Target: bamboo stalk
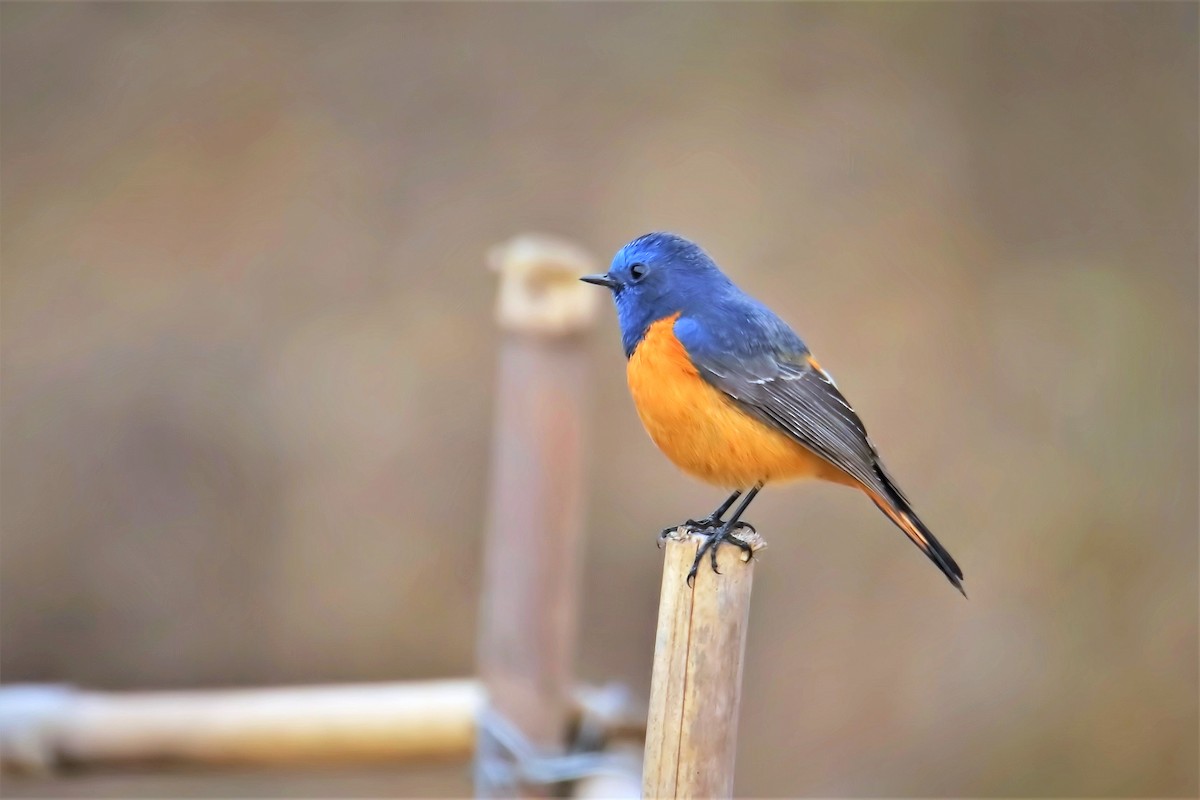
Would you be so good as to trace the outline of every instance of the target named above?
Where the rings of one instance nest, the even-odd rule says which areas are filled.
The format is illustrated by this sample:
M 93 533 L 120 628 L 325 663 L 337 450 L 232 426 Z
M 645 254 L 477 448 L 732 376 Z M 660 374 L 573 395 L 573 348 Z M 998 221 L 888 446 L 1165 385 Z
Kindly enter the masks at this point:
M 64 686 L 14 685 L 0 689 L 0 764 L 13 771 L 48 772 L 61 765 L 89 766 L 163 762 L 227 766 L 270 766 L 322 763 L 375 763 L 469 756 L 474 747 L 475 720 L 483 701 L 482 687 L 476 680 L 443 680 L 425 682 L 271 688 L 114 693 L 83 691 Z
M 585 336 L 594 321 L 597 297 L 577 277 L 593 269 L 592 258 L 569 243 L 543 236 L 522 236 L 492 250 L 490 264 L 501 276 L 496 312 L 501 331 L 490 500 L 485 548 L 478 656 L 480 675 L 488 692 L 489 716 L 496 715 L 541 758 L 564 754 L 572 702 L 580 542 L 583 528 L 583 435 L 589 373 Z M 483 797 L 537 796 L 554 792 L 552 787 L 515 784 L 514 756 L 484 725 L 478 738 L 476 794 Z
M 755 561 L 743 561 L 744 555 L 738 548 L 723 544 L 718 553 L 719 576 L 710 569 L 707 555 L 691 588 L 685 578 L 695 556 L 700 539 L 681 531 L 667 538 L 649 707 L 643 777 L 644 798 L 705 798 L 732 797 L 742 670 Z M 742 535 L 756 550 L 764 546 L 760 536 Z

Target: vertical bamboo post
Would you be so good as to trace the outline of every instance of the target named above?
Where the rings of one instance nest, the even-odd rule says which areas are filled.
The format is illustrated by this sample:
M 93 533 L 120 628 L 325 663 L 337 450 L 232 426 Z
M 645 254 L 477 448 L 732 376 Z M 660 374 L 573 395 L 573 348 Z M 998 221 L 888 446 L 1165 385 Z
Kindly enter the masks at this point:
M 654 659 L 643 772 L 643 798 L 732 798 L 741 680 L 754 567 L 753 559 L 742 561 L 745 556 L 737 547 L 723 544 L 718 553 L 719 576 L 711 570 L 706 556 L 691 588 L 685 578 L 697 551 L 699 539 L 681 529 L 667 538 Z M 764 546 L 760 536 L 738 534 L 757 550 Z
M 584 334 L 593 324 L 598 298 L 578 277 L 594 270 L 594 260 L 573 245 L 547 236 L 523 236 L 492 249 L 489 265 L 501 275 L 496 317 L 501 331 L 496 416 L 485 549 L 478 663 L 488 698 L 488 712 L 498 714 L 542 756 L 562 754 L 571 713 L 578 577 L 578 544 L 583 530 L 583 431 L 589 384 Z M 483 726 L 478 737 L 476 794 L 480 796 L 537 796 L 550 792 L 550 787 L 521 786 L 505 771 L 514 764 L 504 745 Z

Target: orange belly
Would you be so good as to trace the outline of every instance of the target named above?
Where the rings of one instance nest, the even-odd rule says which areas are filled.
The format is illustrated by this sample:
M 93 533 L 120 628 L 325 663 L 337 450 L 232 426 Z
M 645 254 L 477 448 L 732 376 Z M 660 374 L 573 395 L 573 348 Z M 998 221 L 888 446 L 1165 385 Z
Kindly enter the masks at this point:
M 742 412 L 732 400 L 702 379 L 672 329 L 678 315 L 654 322 L 626 365 L 628 382 L 639 417 L 654 443 L 683 471 L 706 482 L 732 489 L 746 489 L 760 483 L 811 477 L 842 479 L 837 469 L 783 433 Z

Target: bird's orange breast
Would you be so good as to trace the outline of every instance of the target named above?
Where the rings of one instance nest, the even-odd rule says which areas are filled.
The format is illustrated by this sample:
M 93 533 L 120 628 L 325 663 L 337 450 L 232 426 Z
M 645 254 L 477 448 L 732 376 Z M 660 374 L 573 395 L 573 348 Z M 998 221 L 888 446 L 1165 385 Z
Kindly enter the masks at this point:
M 627 379 L 639 417 L 654 443 L 682 470 L 707 482 L 733 489 L 746 489 L 758 483 L 808 477 L 835 477 L 837 469 L 786 435 L 742 411 L 730 398 L 703 380 L 673 329 L 677 314 L 654 323 L 627 362 Z

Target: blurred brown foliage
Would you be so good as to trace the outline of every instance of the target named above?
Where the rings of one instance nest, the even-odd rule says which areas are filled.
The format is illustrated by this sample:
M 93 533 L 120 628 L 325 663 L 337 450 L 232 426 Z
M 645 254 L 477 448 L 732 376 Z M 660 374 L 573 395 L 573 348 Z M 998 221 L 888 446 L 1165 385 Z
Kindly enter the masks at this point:
M 3 506 L 2 677 L 119 688 L 416 678 L 470 673 L 496 349 L 485 249 L 525 229 L 564 233 L 606 255 L 645 230 L 672 229 L 698 239 L 736 279 L 795 324 L 856 405 L 917 509 L 963 565 L 971 601 L 963 601 L 867 501 L 845 489 L 811 486 L 766 491 L 751 518 L 772 544 L 760 565 L 746 672 L 737 786 L 744 795 L 1197 795 L 1197 5 L 1164 3 L 799 5 L 5 4 L 0 8 Z M 597 334 L 592 483 L 580 673 L 647 689 L 660 564 L 652 536 L 662 525 L 709 509 L 717 495 L 680 477 L 644 438 L 626 395 L 614 319 L 608 311 Z M 463 772 L 425 783 L 394 775 L 339 784 L 299 781 L 286 790 L 385 794 L 469 791 Z M 62 795 L 114 792 L 98 779 L 23 788 Z M 150 778 L 119 784 L 118 794 L 191 792 Z M 227 783 L 210 775 L 208 792 L 269 793 L 268 781 Z

